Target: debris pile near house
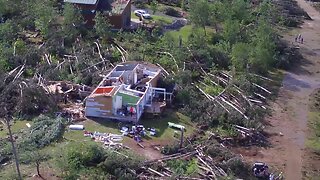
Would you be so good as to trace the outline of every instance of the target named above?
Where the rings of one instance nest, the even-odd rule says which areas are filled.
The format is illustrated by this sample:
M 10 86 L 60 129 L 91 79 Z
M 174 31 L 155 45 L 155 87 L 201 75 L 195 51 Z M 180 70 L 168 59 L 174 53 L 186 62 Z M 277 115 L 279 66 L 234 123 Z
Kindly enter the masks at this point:
M 141 144 L 142 140 L 142 137 L 146 136 L 148 131 L 148 134 L 151 136 L 155 136 L 157 133 L 155 128 L 147 128 L 147 131 L 143 125 L 134 125 L 133 127 L 132 125 L 130 129 L 128 126 L 122 126 L 120 130 L 123 136 L 127 136 L 132 138 L 138 143 L 136 144 L 142 148 L 145 148 L 143 144 Z
M 43 113 L 53 112 L 56 108 L 56 104 L 52 96 L 48 96 L 44 90 L 32 79 L 28 79 L 20 78 L 25 70 L 26 65 L 20 65 L 15 68 L 8 73 L 4 74 L 0 77 L 0 101 L 1 107 L 6 107 L 7 111 L 1 110 L 0 113 L 1 116 L 10 115 L 10 116 L 17 115 L 21 117 L 29 117 L 36 116 Z
M 51 81 L 47 82 L 39 82 L 40 86 L 49 94 L 50 94 L 54 95 L 55 99 L 55 100 L 62 110 L 56 114 L 69 119 L 73 122 L 80 121 L 84 119 L 85 118 L 84 113 L 84 109 L 82 101 L 91 93 L 92 89 L 91 87 L 84 85 L 75 84 L 67 82 L 61 81 Z
M 64 105 L 62 107 L 62 111 L 56 114 L 59 115 L 70 120 L 70 121 L 75 122 L 80 121 L 85 119 L 84 112 L 84 108 L 82 103 L 70 103 L 72 104 Z
M 80 102 L 86 97 L 92 93 L 93 88 L 89 87 L 90 86 L 75 84 L 70 82 L 58 81 L 48 81 L 50 82 L 46 82 L 44 86 L 43 84 L 42 86 L 45 90 L 47 92 L 51 94 L 55 94 L 60 96 L 60 98 L 59 100 L 65 103 L 70 102 Z
M 142 125 L 133 125 L 135 126 L 131 126 L 131 128 L 128 126 L 122 126 L 120 130 L 120 133 L 121 131 L 122 135 L 127 136 L 133 138 L 135 137 L 133 136 L 146 136 L 148 134 L 152 136 L 156 136 L 157 132 L 156 134 L 156 129 L 154 128 L 147 128 L 147 129 Z
M 97 142 L 102 142 L 105 146 L 107 148 L 120 148 L 124 147 L 122 143 L 120 143 L 123 139 L 123 135 L 114 134 L 110 133 L 106 133 L 94 132 L 84 131 L 84 135 L 85 137 L 89 137 Z

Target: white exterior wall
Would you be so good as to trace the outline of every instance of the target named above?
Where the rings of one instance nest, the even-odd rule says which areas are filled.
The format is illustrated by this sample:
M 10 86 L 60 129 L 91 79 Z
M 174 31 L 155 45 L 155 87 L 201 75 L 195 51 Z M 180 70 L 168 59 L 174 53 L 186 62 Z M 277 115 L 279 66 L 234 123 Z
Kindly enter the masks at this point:
M 93 98 L 88 98 L 86 99 L 85 116 L 98 117 L 108 117 L 108 113 L 110 113 L 110 110 L 102 110 L 99 108 L 97 107 L 101 106 L 105 106 L 102 104 L 98 104 L 100 103 L 95 102 Z

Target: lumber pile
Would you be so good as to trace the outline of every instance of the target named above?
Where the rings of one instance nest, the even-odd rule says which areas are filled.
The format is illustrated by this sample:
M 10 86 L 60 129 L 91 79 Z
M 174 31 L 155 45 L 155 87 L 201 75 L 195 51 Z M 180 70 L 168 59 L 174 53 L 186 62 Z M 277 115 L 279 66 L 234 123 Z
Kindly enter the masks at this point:
M 192 159 L 196 159 L 199 170 L 195 177 L 184 177 L 182 176 L 177 179 L 193 179 L 197 180 L 206 179 L 219 179 L 219 177 L 226 177 L 227 173 L 219 166 L 219 162 L 217 162 L 203 151 L 207 147 L 199 144 L 193 148 L 195 149 L 185 153 L 178 153 L 162 157 L 162 158 L 150 161 L 145 162 L 143 167 L 138 170 L 139 173 L 138 178 L 141 179 L 165 179 L 173 176 L 174 172 L 166 165 L 166 161 L 181 159 L 188 160 Z
M 211 132 L 209 132 L 210 135 L 208 139 L 209 140 L 214 138 L 220 145 L 224 147 L 227 146 L 234 146 L 238 145 L 245 146 L 251 146 L 255 145 L 262 146 L 267 146 L 270 144 L 269 143 L 266 136 L 264 135 L 259 131 L 253 128 L 246 128 L 238 125 L 234 125 L 235 130 L 238 132 L 238 135 L 233 137 L 222 137 Z

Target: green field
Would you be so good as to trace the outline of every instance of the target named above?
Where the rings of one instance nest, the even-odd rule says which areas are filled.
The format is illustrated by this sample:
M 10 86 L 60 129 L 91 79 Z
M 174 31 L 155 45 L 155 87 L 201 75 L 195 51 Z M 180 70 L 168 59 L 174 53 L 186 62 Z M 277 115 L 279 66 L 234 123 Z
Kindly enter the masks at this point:
M 151 115 L 145 116 L 140 120 L 140 124 L 144 125 L 145 128 L 155 128 L 157 131 L 157 136 L 152 136 L 148 135 L 143 138 L 142 144 L 170 144 L 176 140 L 179 140 L 174 137 L 175 131 L 176 131 L 180 134 L 179 130 L 168 127 L 168 122 L 173 122 L 185 126 L 185 136 L 191 135 L 194 131 L 196 127 L 192 122 L 190 118 L 178 112 L 171 109 L 167 109 L 159 115 L 155 116 Z M 96 142 L 90 139 L 90 137 L 84 137 L 82 130 L 69 130 L 67 126 L 62 139 L 43 148 L 40 150 L 46 154 L 50 154 L 51 158 L 47 161 L 41 164 L 41 170 L 43 174 L 46 170 L 47 171 L 54 174 L 59 174 L 57 166 L 57 160 L 66 149 L 71 142 L 77 142 L 94 143 L 102 146 L 103 144 L 100 142 Z M 108 133 L 121 134 L 119 130 L 121 126 L 132 126 L 132 124 L 120 123 L 116 121 L 92 119 L 89 119 L 75 124 L 82 124 L 85 126 L 85 130 L 92 132 L 96 131 L 103 133 Z M 14 167 L 12 163 L 9 165 L 4 167 L 1 172 L 0 179 L 4 179 L 9 178 L 11 174 L 15 174 L 13 172 Z M 22 174 L 27 175 L 34 174 L 36 171 L 34 164 L 21 164 L 21 168 Z M 26 123 L 30 123 L 32 125 L 29 121 L 16 121 L 12 126 L 12 132 L 17 133 L 23 129 L 27 128 Z M 123 144 L 130 147 L 134 145 L 133 149 L 137 148 L 136 142 L 132 138 L 128 137 L 124 137 Z M 4 137 L 8 135 L 6 129 L 0 132 L 0 137 Z M 133 153 L 137 153 L 137 150 L 133 150 Z M 1 173 L 5 171 L 2 175 Z
M 12 133 L 16 133 L 20 132 L 23 128 L 27 128 L 26 123 L 32 124 L 32 122 L 31 121 L 21 120 L 17 120 L 12 124 L 11 129 Z M 0 126 L 1 131 L 0 132 L 0 138 L 3 138 L 7 136 L 8 135 L 8 131 L 6 125 L 2 124 L 1 123 L 2 128 Z
M 146 23 L 156 22 L 154 23 L 158 24 L 162 24 L 166 25 L 167 24 L 171 24 L 173 22 L 173 18 L 167 17 L 168 16 L 163 16 L 153 15 L 151 14 L 152 19 L 150 20 L 145 20 Z M 131 19 L 139 19 L 132 11 L 131 13 Z
M 320 155 L 320 112 L 310 112 L 309 115 L 309 127 L 312 131 L 312 134 L 306 142 L 307 147 L 309 148 L 315 153 L 319 155 Z
M 180 131 L 169 127 L 168 126 L 168 122 L 170 122 L 178 124 L 185 126 L 186 132 L 185 130 L 185 135 L 190 135 L 195 129 L 195 125 L 192 123 L 190 118 L 178 112 L 176 112 L 172 110 L 167 110 L 163 113 L 162 117 L 143 119 L 141 120 L 141 124 L 143 124 L 146 128 L 151 127 L 155 128 L 157 131 L 157 136 L 151 138 L 155 140 L 155 141 L 160 140 L 160 141 L 167 140 L 170 142 L 170 139 L 172 139 L 174 135 L 174 131 Z

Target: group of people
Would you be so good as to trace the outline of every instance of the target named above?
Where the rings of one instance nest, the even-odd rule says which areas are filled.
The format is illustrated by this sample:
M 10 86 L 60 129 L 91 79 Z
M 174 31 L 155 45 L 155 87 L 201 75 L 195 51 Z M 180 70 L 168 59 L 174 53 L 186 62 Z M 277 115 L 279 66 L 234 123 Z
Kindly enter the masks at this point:
M 297 36 L 296 34 L 295 41 L 296 42 L 303 44 L 304 40 L 301 34 L 298 34 Z

